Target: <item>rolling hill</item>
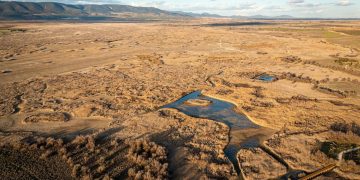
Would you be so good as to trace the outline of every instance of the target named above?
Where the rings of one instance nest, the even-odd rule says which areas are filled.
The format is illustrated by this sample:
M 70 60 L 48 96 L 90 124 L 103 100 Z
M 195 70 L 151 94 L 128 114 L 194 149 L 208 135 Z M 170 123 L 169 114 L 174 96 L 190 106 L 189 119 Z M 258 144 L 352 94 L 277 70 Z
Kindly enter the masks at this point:
M 32 2 L 0 1 L 0 17 L 3 19 L 40 19 L 83 18 L 101 18 L 114 18 L 153 17 L 189 17 L 185 15 L 173 12 L 166 11 L 151 7 L 136 7 L 125 5 L 97 5 L 93 4 L 83 5 L 72 5 L 60 3 L 50 2 L 40 2 L 38 3 Z

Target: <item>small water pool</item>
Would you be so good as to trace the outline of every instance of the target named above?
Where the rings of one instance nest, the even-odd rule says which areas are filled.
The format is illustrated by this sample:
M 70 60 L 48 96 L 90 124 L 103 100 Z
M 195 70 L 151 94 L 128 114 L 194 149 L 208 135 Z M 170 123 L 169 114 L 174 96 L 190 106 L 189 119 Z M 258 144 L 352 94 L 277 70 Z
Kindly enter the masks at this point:
M 189 94 L 170 104 L 163 106 L 163 108 L 173 108 L 178 110 L 188 115 L 193 117 L 210 119 L 216 121 L 221 122 L 227 125 L 233 129 L 258 128 L 259 126 L 254 123 L 247 118 L 244 114 L 239 113 L 234 111 L 235 105 L 229 102 L 224 101 L 202 95 L 200 91 L 196 91 Z M 204 105 L 196 105 L 196 103 L 188 103 L 190 102 L 212 102 Z
M 256 77 L 255 78 L 255 79 L 267 82 L 272 82 L 277 80 L 277 78 L 275 76 L 267 74 L 263 74 L 261 75 L 260 75 Z

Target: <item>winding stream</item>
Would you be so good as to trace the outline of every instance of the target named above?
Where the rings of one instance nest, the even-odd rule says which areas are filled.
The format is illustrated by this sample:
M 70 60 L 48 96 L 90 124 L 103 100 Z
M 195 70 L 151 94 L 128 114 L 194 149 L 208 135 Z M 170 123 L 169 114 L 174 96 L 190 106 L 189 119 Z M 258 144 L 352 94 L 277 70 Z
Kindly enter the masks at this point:
M 230 140 L 227 146 L 225 147 L 224 152 L 229 159 L 232 163 L 236 171 L 239 175 L 242 174 L 237 156 L 240 149 L 247 148 L 259 147 L 264 140 L 269 137 L 269 135 L 273 133 L 273 130 L 266 128 L 260 126 L 251 121 L 246 115 L 236 111 L 236 107 L 234 104 L 214 98 L 206 96 L 201 94 L 201 91 L 196 91 L 189 94 L 170 104 L 163 106 L 163 108 L 173 108 L 178 110 L 190 116 L 198 118 L 203 118 L 212 120 L 226 124 L 230 129 Z M 203 102 L 210 102 L 203 105 L 197 103 L 193 104 L 190 103 L 197 100 Z

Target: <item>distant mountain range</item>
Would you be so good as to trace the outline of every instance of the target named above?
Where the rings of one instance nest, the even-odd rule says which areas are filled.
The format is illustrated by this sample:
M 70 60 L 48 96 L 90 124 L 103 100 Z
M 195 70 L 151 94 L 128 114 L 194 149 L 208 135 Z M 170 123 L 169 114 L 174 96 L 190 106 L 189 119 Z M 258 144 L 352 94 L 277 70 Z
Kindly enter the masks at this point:
M 50 19 L 84 19 L 88 18 L 101 19 L 128 18 L 157 18 L 172 17 L 170 18 L 179 17 L 189 17 L 185 15 L 179 14 L 174 12 L 166 11 L 151 7 L 136 7 L 125 5 L 97 5 L 93 4 L 85 5 L 72 5 L 60 3 L 50 2 L 40 2 L 38 3 L 32 2 L 0 1 L 0 18 L 5 19 Z
M 287 15 L 275 16 L 265 16 L 261 15 L 247 16 L 222 16 L 217 14 L 203 13 L 200 14 L 196 13 L 187 12 L 175 11 L 175 13 L 188 16 L 195 17 L 201 17 L 218 18 L 229 18 L 246 19 L 298 19 L 295 17 Z
M 205 13 L 200 14 L 196 13 L 176 11 L 167 11 L 151 7 L 137 7 L 126 5 L 105 4 L 101 5 L 92 4 L 82 5 L 67 4 L 52 2 L 27 2 L 5 1 L 0 1 L 0 19 L 11 20 L 59 20 L 63 19 L 66 20 L 70 19 L 89 20 L 114 20 L 139 19 L 139 20 L 150 19 L 197 18 L 225 18 L 246 19 L 269 20 L 283 20 L 300 19 L 298 18 L 286 15 L 278 16 L 265 16 L 261 15 L 249 16 L 223 16 L 215 14 Z M 316 18 L 304 18 L 307 19 L 318 19 Z
M 220 18 L 226 18 L 226 16 L 222 16 L 217 14 L 203 13 L 196 13 L 188 12 L 176 11 L 172 11 L 175 13 L 186 16 L 195 17 L 200 17 L 198 18 L 205 17 Z

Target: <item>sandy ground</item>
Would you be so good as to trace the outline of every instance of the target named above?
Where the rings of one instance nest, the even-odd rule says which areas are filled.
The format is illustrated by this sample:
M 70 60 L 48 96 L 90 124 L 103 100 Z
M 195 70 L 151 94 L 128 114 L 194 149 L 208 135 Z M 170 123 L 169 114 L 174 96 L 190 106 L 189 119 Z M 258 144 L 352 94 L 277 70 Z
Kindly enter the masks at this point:
M 125 142 L 145 138 L 165 148 L 167 152 L 168 177 L 174 179 L 193 178 L 237 178 L 232 165 L 225 156 L 223 150 L 229 141 L 229 127 L 211 120 L 192 118 L 172 109 L 160 109 L 160 107 L 176 100 L 188 93 L 202 89 L 208 95 L 238 104 L 237 110 L 245 114 L 257 124 L 277 131 L 264 143 L 291 167 L 309 172 L 336 161 L 317 149 L 321 142 L 330 141 L 360 144 L 359 137 L 354 131 L 336 132 L 329 127 L 336 122 L 360 124 L 360 56 L 360 43 L 360 36 L 356 32 L 360 31 L 360 21 L 316 21 L 308 22 L 284 21 L 266 25 L 246 26 L 210 26 L 211 20 L 199 20 L 191 22 L 125 23 L 21 23 L 1 22 L 0 47 L 0 126 L 2 142 L 14 142 L 33 135 L 67 139 L 69 142 L 79 136 L 93 136 L 102 139 L 118 139 L 126 146 Z M 275 178 L 288 172 L 285 166 L 259 148 L 241 150 L 238 155 L 241 167 L 247 179 L 264 179 Z M 118 149 L 114 148 L 114 153 L 111 157 L 128 165 L 117 172 L 110 165 L 111 158 L 104 160 L 107 168 L 107 173 L 96 165 L 88 168 L 98 170 L 94 177 L 128 177 L 127 170 L 135 164 L 131 158 L 123 158 L 127 148 Z M 360 179 L 360 166 L 353 161 L 345 161 L 332 173 L 320 178 L 337 177 L 352 179 Z M 263 82 L 253 78 L 263 73 L 278 77 L 275 82 Z M 20 29 L 25 31 L 5 31 L 9 29 Z M 20 132 L 31 134 L 18 137 Z M 99 146 L 107 142 L 97 141 Z

